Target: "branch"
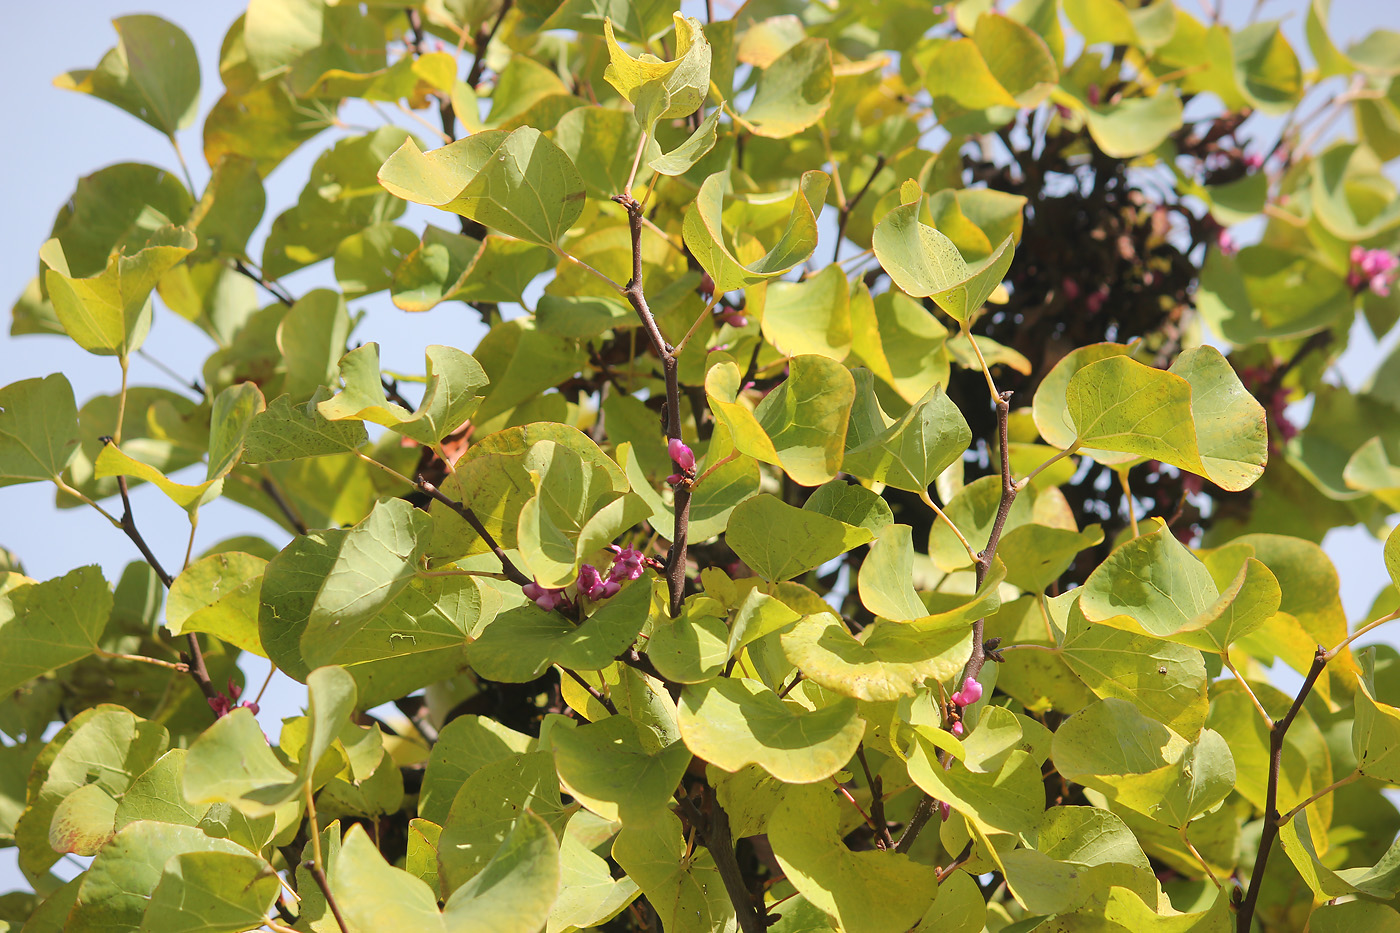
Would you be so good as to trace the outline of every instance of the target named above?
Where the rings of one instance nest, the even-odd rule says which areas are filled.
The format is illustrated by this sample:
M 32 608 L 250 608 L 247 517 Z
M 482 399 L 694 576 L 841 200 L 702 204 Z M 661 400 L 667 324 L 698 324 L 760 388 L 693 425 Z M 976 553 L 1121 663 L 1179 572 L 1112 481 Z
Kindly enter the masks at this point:
M 876 159 L 875 166 L 864 184 L 855 195 L 839 212 L 838 226 L 833 257 L 833 263 L 838 260 L 846 226 L 850 215 L 869 189 L 877 176 L 883 169 L 888 159 L 884 153 L 878 153 Z
M 1267 862 L 1273 843 L 1278 834 L 1280 818 L 1277 809 L 1278 786 L 1281 772 L 1283 743 L 1287 732 L 1328 661 L 1328 653 L 1323 646 L 1318 645 L 1308 674 L 1286 715 L 1270 728 L 1270 757 L 1263 826 L 1248 891 L 1240 905 L 1236 917 L 1236 933 L 1249 933 Z
M 174 580 L 160 563 L 139 531 L 136 526 L 130 502 L 126 476 L 118 476 L 117 480 L 124 511 L 118 525 L 136 546 L 168 591 Z M 181 652 L 181 660 L 207 700 L 220 696 L 210 678 L 197 635 L 192 632 L 186 634 L 188 653 Z
M 503 21 L 513 6 L 513 0 L 505 0 L 494 23 L 488 29 L 484 23 L 474 38 L 474 63 L 465 82 L 475 91 L 477 85 L 485 68 L 485 54 L 487 48 L 499 29 Z
M 444 495 L 436 486 L 420 475 L 416 483 L 416 487 L 461 516 L 485 542 L 501 563 L 503 570 L 510 581 L 522 586 L 534 582 L 515 566 L 509 557 L 469 507 Z
M 254 272 L 241 260 L 235 259 L 234 264 L 234 269 L 249 278 L 262 287 L 282 304 L 290 306 L 296 302 L 289 294 L 260 274 Z
M 894 849 L 895 845 L 889 830 L 884 805 L 882 779 L 877 775 L 873 775 L 867 761 L 862 743 L 857 746 L 856 754 L 863 770 L 872 796 L 870 808 L 870 816 L 876 835 L 876 844 L 885 849 Z
M 309 528 L 289 500 L 286 499 L 281 490 L 272 478 L 265 472 L 259 485 L 265 494 L 271 499 L 298 534 L 304 536 L 309 533 Z
M 614 703 L 599 690 L 590 684 L 580 675 L 576 671 L 561 666 L 560 669 L 583 688 L 608 711 L 610 715 L 617 716 L 618 711 Z
M 715 865 L 735 909 L 740 930 L 744 933 L 764 933 L 766 927 L 761 919 L 743 879 L 736 857 L 727 814 L 712 791 L 708 794 L 709 812 L 708 817 L 700 812 L 688 796 L 681 796 L 678 801 L 687 818 L 714 859 Z
M 622 292 L 639 316 L 654 351 L 661 360 L 666 388 L 666 435 L 668 439 L 681 439 L 681 414 L 678 375 L 678 360 L 664 338 L 648 305 L 643 288 L 642 235 L 643 224 L 642 205 L 628 193 L 612 197 L 627 210 L 631 237 L 633 267 L 631 278 Z M 665 571 L 669 594 L 669 611 L 672 618 L 679 617 L 683 605 L 688 527 L 693 475 L 684 475 L 674 488 L 674 526 Z

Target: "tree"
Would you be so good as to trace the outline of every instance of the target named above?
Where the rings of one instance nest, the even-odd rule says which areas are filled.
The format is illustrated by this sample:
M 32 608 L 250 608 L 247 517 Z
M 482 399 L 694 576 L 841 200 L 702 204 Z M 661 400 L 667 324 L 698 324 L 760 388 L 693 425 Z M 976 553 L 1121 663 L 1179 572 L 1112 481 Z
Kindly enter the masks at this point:
M 0 898 L 0 924 L 32 931 L 693 931 L 1270 930 L 1394 928 L 1400 815 L 1381 791 L 1400 781 L 1397 652 L 1353 643 L 1400 614 L 1395 587 L 1349 625 L 1321 536 L 1359 522 L 1381 537 L 1400 502 L 1400 354 L 1356 392 L 1326 377 L 1359 314 L 1378 339 L 1396 324 L 1400 199 L 1384 168 L 1400 153 L 1400 50 L 1384 30 L 1343 51 L 1328 38 L 1325 3 L 1307 8 L 1308 71 L 1276 22 L 1205 23 L 1167 2 L 1023 0 L 1000 12 L 987 3 L 751 3 L 731 18 L 682 16 L 674 2 L 458 0 L 362 4 L 252 0 L 219 53 L 224 90 L 203 123 L 205 190 L 157 166 L 116 163 L 79 180 L 13 313 L 11 334 L 64 333 L 93 355 L 115 357 L 113 393 L 78 404 L 63 373 L 0 388 L 0 485 L 42 483 L 125 532 L 138 559 L 114 582 L 90 565 L 41 582 L 0 551 L 0 843 L 15 846 L 32 889 Z M 97 67 L 57 78 L 172 137 L 199 112 L 197 54 L 178 26 L 130 15 Z M 183 318 L 218 342 L 187 394 L 128 384 L 128 364 L 156 317 Z M 443 318 L 420 375 L 388 374 L 350 307 L 386 296 L 401 310 Z M 309 708 L 264 736 L 235 663 L 247 651 L 309 686 Z M 143 535 L 127 490 L 150 482 L 191 514 L 190 550 L 177 566 Z M 198 509 L 220 495 L 273 518 L 289 537 L 193 543 Z M 305 187 L 255 249 L 267 174 L 303 145 L 323 147 Z M 283 278 L 329 260 L 338 286 L 295 293 Z M 355 99 L 378 105 L 379 129 L 349 128 L 337 115 Z M 470 353 L 449 336 L 464 312 L 490 326 Z M 66 883 L 51 871 L 65 852 L 93 860 Z M 1389 532 L 1384 561 L 1400 587 L 1400 533 Z M 410 202 L 434 209 L 421 231 L 399 224 Z M 1303 679 L 1285 692 L 1267 674 L 1279 661 Z M 1325 131 L 1344 112 L 1355 117 L 1355 140 Z M 1311 401 L 1305 428 L 1286 406 Z

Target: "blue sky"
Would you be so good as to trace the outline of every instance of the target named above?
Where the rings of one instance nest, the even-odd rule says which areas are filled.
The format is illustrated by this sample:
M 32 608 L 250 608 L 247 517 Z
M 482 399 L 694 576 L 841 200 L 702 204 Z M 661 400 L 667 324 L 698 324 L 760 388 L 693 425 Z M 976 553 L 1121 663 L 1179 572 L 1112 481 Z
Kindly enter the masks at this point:
M 108 104 L 52 87 L 52 78 L 66 69 L 92 67 L 115 41 L 110 18 L 134 12 L 159 14 L 186 29 L 199 52 L 203 74 L 200 118 L 179 137 L 201 191 L 209 172 L 200 155 L 202 117 L 219 97 L 218 52 L 225 30 L 245 4 L 221 0 L 52 0 L 46 3 L 8 4 L 0 58 L 0 86 L 8 87 L 6 122 L 16 134 L 0 151 L 6 213 L 0 228 L 0 297 L 7 306 L 37 271 L 37 251 L 79 177 L 116 161 L 148 162 L 179 172 L 172 149 L 161 134 Z M 136 554 L 128 539 L 88 509 L 56 510 L 51 488 L 28 485 L 0 488 L 0 545 L 18 551 L 30 575 L 44 580 L 86 563 L 99 563 L 111 581 Z M 469 309 L 445 306 L 428 315 L 405 315 L 380 294 L 351 304 L 368 312 L 355 338 L 380 341 L 385 368 L 421 372 L 423 347 L 434 342 L 473 348 L 483 332 Z M 61 370 L 72 381 L 79 404 L 96 394 L 114 392 L 120 381 L 115 358 L 90 356 L 64 337 L 8 337 L 8 325 L 0 329 L 0 385 Z M 1365 612 L 1385 579 L 1378 544 L 1362 529 L 1335 532 L 1326 543 L 1343 579 L 1343 600 L 1354 623 Z M 132 492 L 134 510 L 145 535 L 169 566 L 177 566 L 189 530 L 184 513 L 149 485 Z M 169 367 L 193 377 L 213 345 L 200 331 L 174 315 L 159 310 L 145 351 Z M 260 533 L 280 546 L 288 536 L 269 521 L 222 499 L 202 509 L 195 553 L 233 534 Z M 1332 30 L 1340 45 L 1378 27 L 1400 29 L 1400 4 L 1332 0 Z M 254 243 L 259 243 L 273 215 L 294 201 L 315 158 L 330 142 L 323 135 L 278 167 L 267 181 L 269 212 Z M 296 713 L 306 689 L 280 675 L 273 679 L 261 719 L 274 734 L 280 717 Z M 1379 358 L 1377 349 L 1362 334 L 1339 368 L 1350 386 L 1359 386 Z M 1303 0 L 1263 0 L 1261 17 L 1284 19 L 1286 30 L 1302 55 Z M 331 282 L 328 265 L 289 276 L 285 282 L 295 295 Z M 132 383 L 180 387 L 144 358 L 132 362 Z M 0 850 L 0 893 L 22 885 L 10 850 Z M 1225 19 L 1236 24 L 1246 20 L 1255 0 L 1226 0 Z M 255 690 L 267 665 L 256 658 L 245 669 Z M 428 215 L 416 208 L 402 222 L 417 230 Z M 363 122 L 375 124 L 378 119 L 366 110 Z

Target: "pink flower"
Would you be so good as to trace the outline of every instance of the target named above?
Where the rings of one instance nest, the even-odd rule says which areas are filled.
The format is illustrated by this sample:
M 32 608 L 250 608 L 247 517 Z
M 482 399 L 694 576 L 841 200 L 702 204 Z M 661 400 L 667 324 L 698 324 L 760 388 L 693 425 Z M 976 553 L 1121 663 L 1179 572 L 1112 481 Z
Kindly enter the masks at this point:
M 955 736 L 961 736 L 965 733 L 965 728 L 962 722 L 960 720 L 953 723 L 950 731 Z
M 1380 249 L 1369 250 L 1357 245 L 1352 248 L 1350 255 L 1352 268 L 1348 275 L 1348 285 L 1355 292 L 1368 290 L 1382 297 L 1388 296 L 1400 262 L 1400 258 L 1388 251 Z
M 645 559 L 643 553 L 638 550 L 627 548 L 618 552 L 609 574 L 609 580 L 616 583 L 638 579 L 643 574 Z
M 1101 90 L 1097 84 L 1090 84 L 1086 90 L 1086 98 L 1090 104 L 1096 106 L 1100 103 L 1101 97 Z
M 1217 235 L 1217 244 L 1222 254 L 1228 256 L 1235 255 L 1240 248 L 1228 230 L 1222 228 Z
M 691 449 L 679 438 L 671 438 L 668 443 L 668 451 L 671 458 L 684 473 L 693 473 L 695 468 L 695 458 Z
M 1265 160 L 1261 154 L 1255 153 L 1246 153 L 1243 159 L 1243 163 L 1246 168 L 1252 170 L 1256 170 L 1263 166 Z
M 219 718 L 228 715 L 233 709 L 246 708 L 256 715 L 261 709 L 256 702 L 237 702 L 242 692 L 241 688 L 230 678 L 227 685 L 227 694 L 222 693 L 207 699 L 209 705 Z
M 949 802 L 944 801 L 940 801 L 938 805 L 940 810 L 941 821 L 945 822 L 949 819 L 951 810 Z
M 1061 290 L 1068 302 L 1073 302 L 1078 299 L 1081 293 L 1081 289 L 1077 281 L 1068 276 L 1062 277 Z
M 590 564 L 584 564 L 580 569 L 577 585 L 580 593 L 595 601 L 610 597 L 618 592 L 622 586 L 613 579 L 603 580 L 597 568 Z
M 525 596 L 535 602 L 538 607 L 545 611 L 553 611 L 565 602 L 563 589 L 548 589 L 533 582 L 522 586 L 522 591 Z
M 959 707 L 966 707 L 978 701 L 983 695 L 983 687 L 975 678 L 967 677 L 964 682 L 962 690 L 953 694 L 951 698 L 952 702 Z
M 742 311 L 735 309 L 728 309 L 720 317 L 722 321 L 735 328 L 744 328 L 749 322 L 747 317 Z
M 1102 308 L 1109 296 L 1109 288 L 1105 285 L 1101 285 L 1096 290 L 1085 299 L 1085 307 L 1089 314 L 1097 314 Z
M 715 288 L 715 284 L 708 272 L 702 272 L 702 277 L 696 289 L 699 293 L 708 299 L 714 292 Z

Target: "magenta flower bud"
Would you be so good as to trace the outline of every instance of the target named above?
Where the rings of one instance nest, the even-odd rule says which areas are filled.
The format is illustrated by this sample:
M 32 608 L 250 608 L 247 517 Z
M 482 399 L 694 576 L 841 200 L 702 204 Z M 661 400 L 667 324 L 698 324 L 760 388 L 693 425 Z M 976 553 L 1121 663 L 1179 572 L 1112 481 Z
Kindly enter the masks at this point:
M 702 272 L 702 277 L 697 287 L 697 291 L 708 298 L 715 292 L 715 284 L 708 272 Z
M 234 680 L 230 678 L 227 683 L 228 690 L 227 692 L 230 699 L 236 701 L 240 696 L 242 692 L 242 688 L 236 684 Z
M 1351 264 L 1357 266 L 1361 265 L 1368 251 L 1363 247 L 1359 245 L 1355 245 L 1351 248 L 1349 256 Z
M 1231 256 L 1237 253 L 1239 249 L 1238 245 L 1228 230 L 1221 229 L 1217 236 L 1217 244 L 1222 254 L 1227 256 Z
M 726 323 L 735 328 L 741 328 L 747 326 L 749 321 L 746 315 L 742 312 L 738 310 L 729 310 L 720 317 Z
M 256 716 L 260 711 L 260 707 L 258 703 L 249 701 L 240 704 L 245 708 L 249 709 Z
M 1062 278 L 1061 286 L 1061 290 L 1067 301 L 1072 302 L 1079 298 L 1081 293 L 1081 289 L 1077 281 L 1067 276 Z
M 1086 90 L 1086 98 L 1090 104 L 1096 106 L 1100 103 L 1101 97 L 1101 90 L 1097 84 L 1091 84 Z
M 944 801 L 940 801 L 939 806 L 941 817 L 941 821 L 945 822 L 949 819 L 951 810 L 949 802 Z
M 1264 158 L 1261 154 L 1255 153 L 1246 153 L 1243 159 L 1243 163 L 1246 168 L 1253 170 L 1262 167 L 1264 163 Z
M 685 473 L 692 473 L 695 468 L 695 458 L 691 449 L 679 438 L 671 438 L 668 443 L 668 450 L 671 458 Z
M 609 581 L 619 584 L 624 581 L 637 579 L 642 575 L 644 568 L 644 556 L 641 551 L 629 548 L 620 551 L 615 559 L 609 574 Z
M 1385 274 L 1381 273 L 1371 277 L 1369 281 L 1369 287 L 1372 292 L 1381 297 L 1386 297 L 1390 294 L 1389 283 L 1389 276 Z
M 983 689 L 981 683 L 970 677 L 965 679 L 962 690 L 953 694 L 951 699 L 954 704 L 960 707 L 966 707 L 978 701 L 983 696 Z
M 220 694 L 214 697 L 208 698 L 207 702 L 211 709 L 215 712 L 217 717 L 221 718 L 230 712 L 231 706 L 229 699 L 225 696 Z
M 682 477 L 680 474 L 674 473 L 666 477 L 666 482 L 671 485 L 676 485 L 681 481 Z
M 955 736 L 962 736 L 965 731 L 964 725 L 960 720 L 953 723 L 950 731 Z
M 564 602 L 563 590 L 559 589 L 547 589 L 534 582 L 522 586 L 522 593 L 544 611 L 552 611 Z

